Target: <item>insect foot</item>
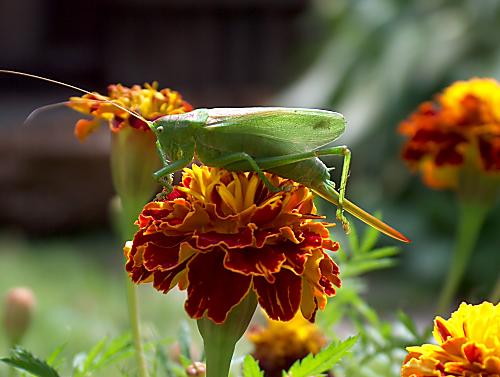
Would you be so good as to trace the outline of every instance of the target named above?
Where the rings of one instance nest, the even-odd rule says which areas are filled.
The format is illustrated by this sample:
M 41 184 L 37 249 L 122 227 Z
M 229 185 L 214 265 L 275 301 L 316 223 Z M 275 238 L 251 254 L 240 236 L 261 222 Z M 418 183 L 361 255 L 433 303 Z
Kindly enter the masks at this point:
M 343 210 L 339 208 L 338 208 L 336 212 L 336 217 L 341 223 L 344 231 L 347 235 L 350 231 L 350 226 L 349 222 L 345 216 L 343 214 Z
M 293 189 L 293 185 L 290 185 L 286 184 L 281 186 L 280 185 L 279 190 L 285 192 L 289 192 Z
M 167 194 L 171 193 L 173 190 L 173 185 L 172 187 L 173 182 L 173 178 L 171 174 L 168 174 L 168 175 L 158 178 L 158 182 L 162 185 L 164 190 L 166 193 Z
M 164 191 L 163 191 L 159 193 L 155 196 L 155 201 L 164 201 L 168 199 L 168 193 Z

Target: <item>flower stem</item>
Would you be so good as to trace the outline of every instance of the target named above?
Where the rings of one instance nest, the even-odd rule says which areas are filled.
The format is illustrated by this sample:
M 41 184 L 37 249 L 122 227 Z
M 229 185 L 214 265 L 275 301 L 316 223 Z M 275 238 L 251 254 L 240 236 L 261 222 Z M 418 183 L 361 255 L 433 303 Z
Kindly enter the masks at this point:
M 243 301 L 229 313 L 228 317 L 225 322 L 221 324 L 217 324 L 206 318 L 199 319 L 197 323 L 200 333 L 203 337 L 206 360 L 206 377 L 228 377 L 230 366 L 236 343 L 242 336 L 246 330 L 255 311 L 257 301 L 254 293 L 251 291 Z
M 141 377 L 148 377 L 147 365 L 145 360 L 140 328 L 139 319 L 139 315 L 138 311 L 136 287 L 130 280 L 127 275 L 127 279 L 126 283 L 127 287 L 127 292 L 128 310 L 129 318 L 134 344 L 138 374 Z
M 451 266 L 444 286 L 441 292 L 437 307 L 436 314 L 447 314 L 448 312 L 464 273 L 480 232 L 483 223 L 489 208 L 485 203 L 463 199 L 459 201 L 459 215 L 455 247 L 452 257 Z
M 145 359 L 140 328 L 140 323 L 138 306 L 137 301 L 137 288 L 130 280 L 128 276 L 126 276 L 126 285 L 128 309 L 129 321 L 131 328 L 135 351 L 136 360 L 139 377 L 148 377 L 147 365 Z M 140 204 L 136 205 L 132 203 L 122 203 L 122 207 L 120 209 L 120 214 L 118 218 L 118 226 L 122 241 L 124 242 L 133 238 L 136 229 L 135 228 L 134 223 L 142 207 Z

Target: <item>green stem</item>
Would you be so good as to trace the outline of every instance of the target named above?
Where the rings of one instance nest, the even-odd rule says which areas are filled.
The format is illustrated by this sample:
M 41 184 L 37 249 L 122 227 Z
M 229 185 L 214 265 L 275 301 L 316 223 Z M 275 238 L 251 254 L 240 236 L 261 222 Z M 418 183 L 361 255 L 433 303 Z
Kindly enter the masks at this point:
M 441 292 L 436 312 L 439 314 L 448 314 L 451 305 L 466 268 L 480 232 L 483 223 L 489 208 L 489 206 L 484 203 L 464 199 L 459 201 L 459 215 L 455 248 L 452 257 L 451 266 L 444 286 Z
M 130 280 L 128 276 L 126 282 L 127 288 L 127 292 L 128 310 L 129 318 L 134 344 L 136 359 L 138 370 L 138 375 L 141 377 L 146 377 L 148 376 L 146 360 L 145 359 L 140 328 L 139 314 L 137 302 L 137 296 L 136 287 Z
M 206 377 L 227 377 L 229 373 L 230 365 L 236 344 L 246 330 L 255 311 L 257 301 L 254 293 L 250 291 L 246 298 L 236 307 L 230 312 L 225 322 L 221 324 L 216 324 L 206 317 L 199 319 L 197 323 L 200 333 L 203 337 L 206 360 Z
M 129 321 L 131 328 L 135 351 L 135 354 L 139 377 L 148 377 L 147 366 L 144 353 L 144 348 L 142 342 L 137 295 L 137 287 L 132 283 L 127 275 L 125 280 L 126 285 Z M 118 225 L 122 240 L 124 242 L 132 239 L 136 230 L 134 223 L 138 216 L 142 208 L 142 204 L 133 205 L 135 203 L 122 203 L 122 206 L 118 220 Z

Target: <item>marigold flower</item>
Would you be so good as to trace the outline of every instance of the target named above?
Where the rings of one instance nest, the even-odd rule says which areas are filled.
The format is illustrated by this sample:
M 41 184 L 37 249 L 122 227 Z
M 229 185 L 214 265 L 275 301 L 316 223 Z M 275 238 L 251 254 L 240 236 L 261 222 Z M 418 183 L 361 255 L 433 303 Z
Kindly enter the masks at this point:
M 253 356 L 258 362 L 266 377 L 280 377 L 283 370 L 288 370 L 294 362 L 303 358 L 310 353 L 317 354 L 326 343 L 326 340 L 318 327 L 308 321 L 299 313 L 289 322 L 281 322 L 268 319 L 267 327 L 255 327 L 251 329 L 248 335 L 249 340 L 254 344 L 254 349 Z
M 409 353 L 404 361 L 401 373 L 402 377 L 454 376 L 471 377 L 500 377 L 500 304 L 494 304 L 487 302 L 477 305 L 461 304 L 457 311 L 452 314 L 450 319 L 446 320 L 440 317 L 435 318 L 433 335 L 439 345 L 425 344 L 421 346 L 407 347 Z
M 318 308 L 324 309 L 327 296 L 332 296 L 340 285 L 338 267 L 324 250 L 337 251 L 340 245 L 330 239 L 327 227 L 334 224 L 312 221 L 324 218 L 317 215 L 311 193 L 307 188 L 292 181 L 268 174 L 268 179 L 276 186 L 283 186 L 284 190 L 276 193 L 270 192 L 254 172 L 238 173 L 216 168 L 194 166 L 190 169 L 185 169 L 182 181 L 163 201 L 154 201 L 145 206 L 137 222 L 139 230 L 123 249 L 127 258 L 126 269 L 134 283 L 151 282 L 156 289 L 165 293 L 177 285 L 182 289 L 187 289 L 186 311 L 193 318 L 198 319 L 206 316 L 216 323 L 224 322 L 229 312 L 253 290 L 257 294 L 258 301 L 269 317 L 276 320 L 291 320 L 299 309 L 306 318 L 313 321 Z
M 143 121 L 137 118 L 108 102 L 103 102 L 102 99 L 108 99 L 126 108 L 139 114 L 147 120 L 154 120 L 165 115 L 176 114 L 188 112 L 193 109 L 191 105 L 182 99 L 182 97 L 178 92 L 165 88 L 158 91 L 158 82 L 151 84 L 146 83 L 143 88 L 137 84 L 129 88 L 119 84 L 108 86 L 108 96 L 96 95 L 91 95 L 87 94 L 81 97 L 71 97 L 68 106 L 82 113 L 92 115 L 94 118 L 90 120 L 82 119 L 77 122 L 75 128 L 75 134 L 79 140 L 83 140 L 101 124 L 101 120 L 108 121 L 111 131 L 118 131 L 128 126 L 137 129 L 145 131 L 149 131 L 149 126 Z
M 459 183 L 459 174 L 463 167 L 467 165 L 484 173 L 495 174 L 500 173 L 500 85 L 496 80 L 475 78 L 468 81 L 459 81 L 446 88 L 441 95 L 437 96 L 436 100 L 423 103 L 415 113 L 400 124 L 399 132 L 409 138 L 403 150 L 403 157 L 412 168 L 422 171 L 424 182 L 429 186 L 435 188 L 456 188 Z
M 152 178 L 152 174 L 162 166 L 160 159 L 155 146 L 156 139 L 149 127 L 144 121 L 125 111 L 127 109 L 136 113 L 147 120 L 154 120 L 164 115 L 177 114 L 192 111 L 192 106 L 184 100 L 179 93 L 169 89 L 158 90 L 158 85 L 155 81 L 152 85 L 146 83 L 143 87 L 136 85 L 129 88 L 119 84 L 108 86 L 108 96 L 103 96 L 96 93 L 70 98 L 69 107 L 82 113 L 92 115 L 93 119 L 80 119 L 75 126 L 75 136 L 81 141 L 101 125 L 103 121 L 107 121 L 112 132 L 111 162 L 113 182 L 125 211 L 135 215 L 157 190 L 157 182 Z M 111 103 L 102 100 L 109 100 L 119 105 L 124 109 L 115 106 Z

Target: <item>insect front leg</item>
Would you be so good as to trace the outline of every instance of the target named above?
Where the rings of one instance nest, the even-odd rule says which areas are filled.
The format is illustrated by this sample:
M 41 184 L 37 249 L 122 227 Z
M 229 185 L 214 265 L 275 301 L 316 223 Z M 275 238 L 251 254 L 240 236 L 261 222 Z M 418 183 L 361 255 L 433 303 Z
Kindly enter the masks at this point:
M 192 161 L 192 157 L 189 158 L 178 160 L 171 163 L 167 163 L 164 167 L 154 173 L 153 174 L 154 178 L 158 180 L 158 181 L 166 190 L 169 194 L 173 188 L 173 181 L 172 174 L 177 171 L 185 167 Z
M 246 153 L 242 152 L 238 152 L 207 161 L 206 158 L 203 162 L 210 166 L 222 167 L 226 167 L 231 164 L 244 161 L 248 163 L 251 167 L 253 171 L 257 173 L 259 177 L 264 183 L 269 190 L 273 192 L 277 192 L 281 191 L 279 187 L 274 186 L 267 178 L 264 174 L 261 168 L 257 163 L 251 156 Z

